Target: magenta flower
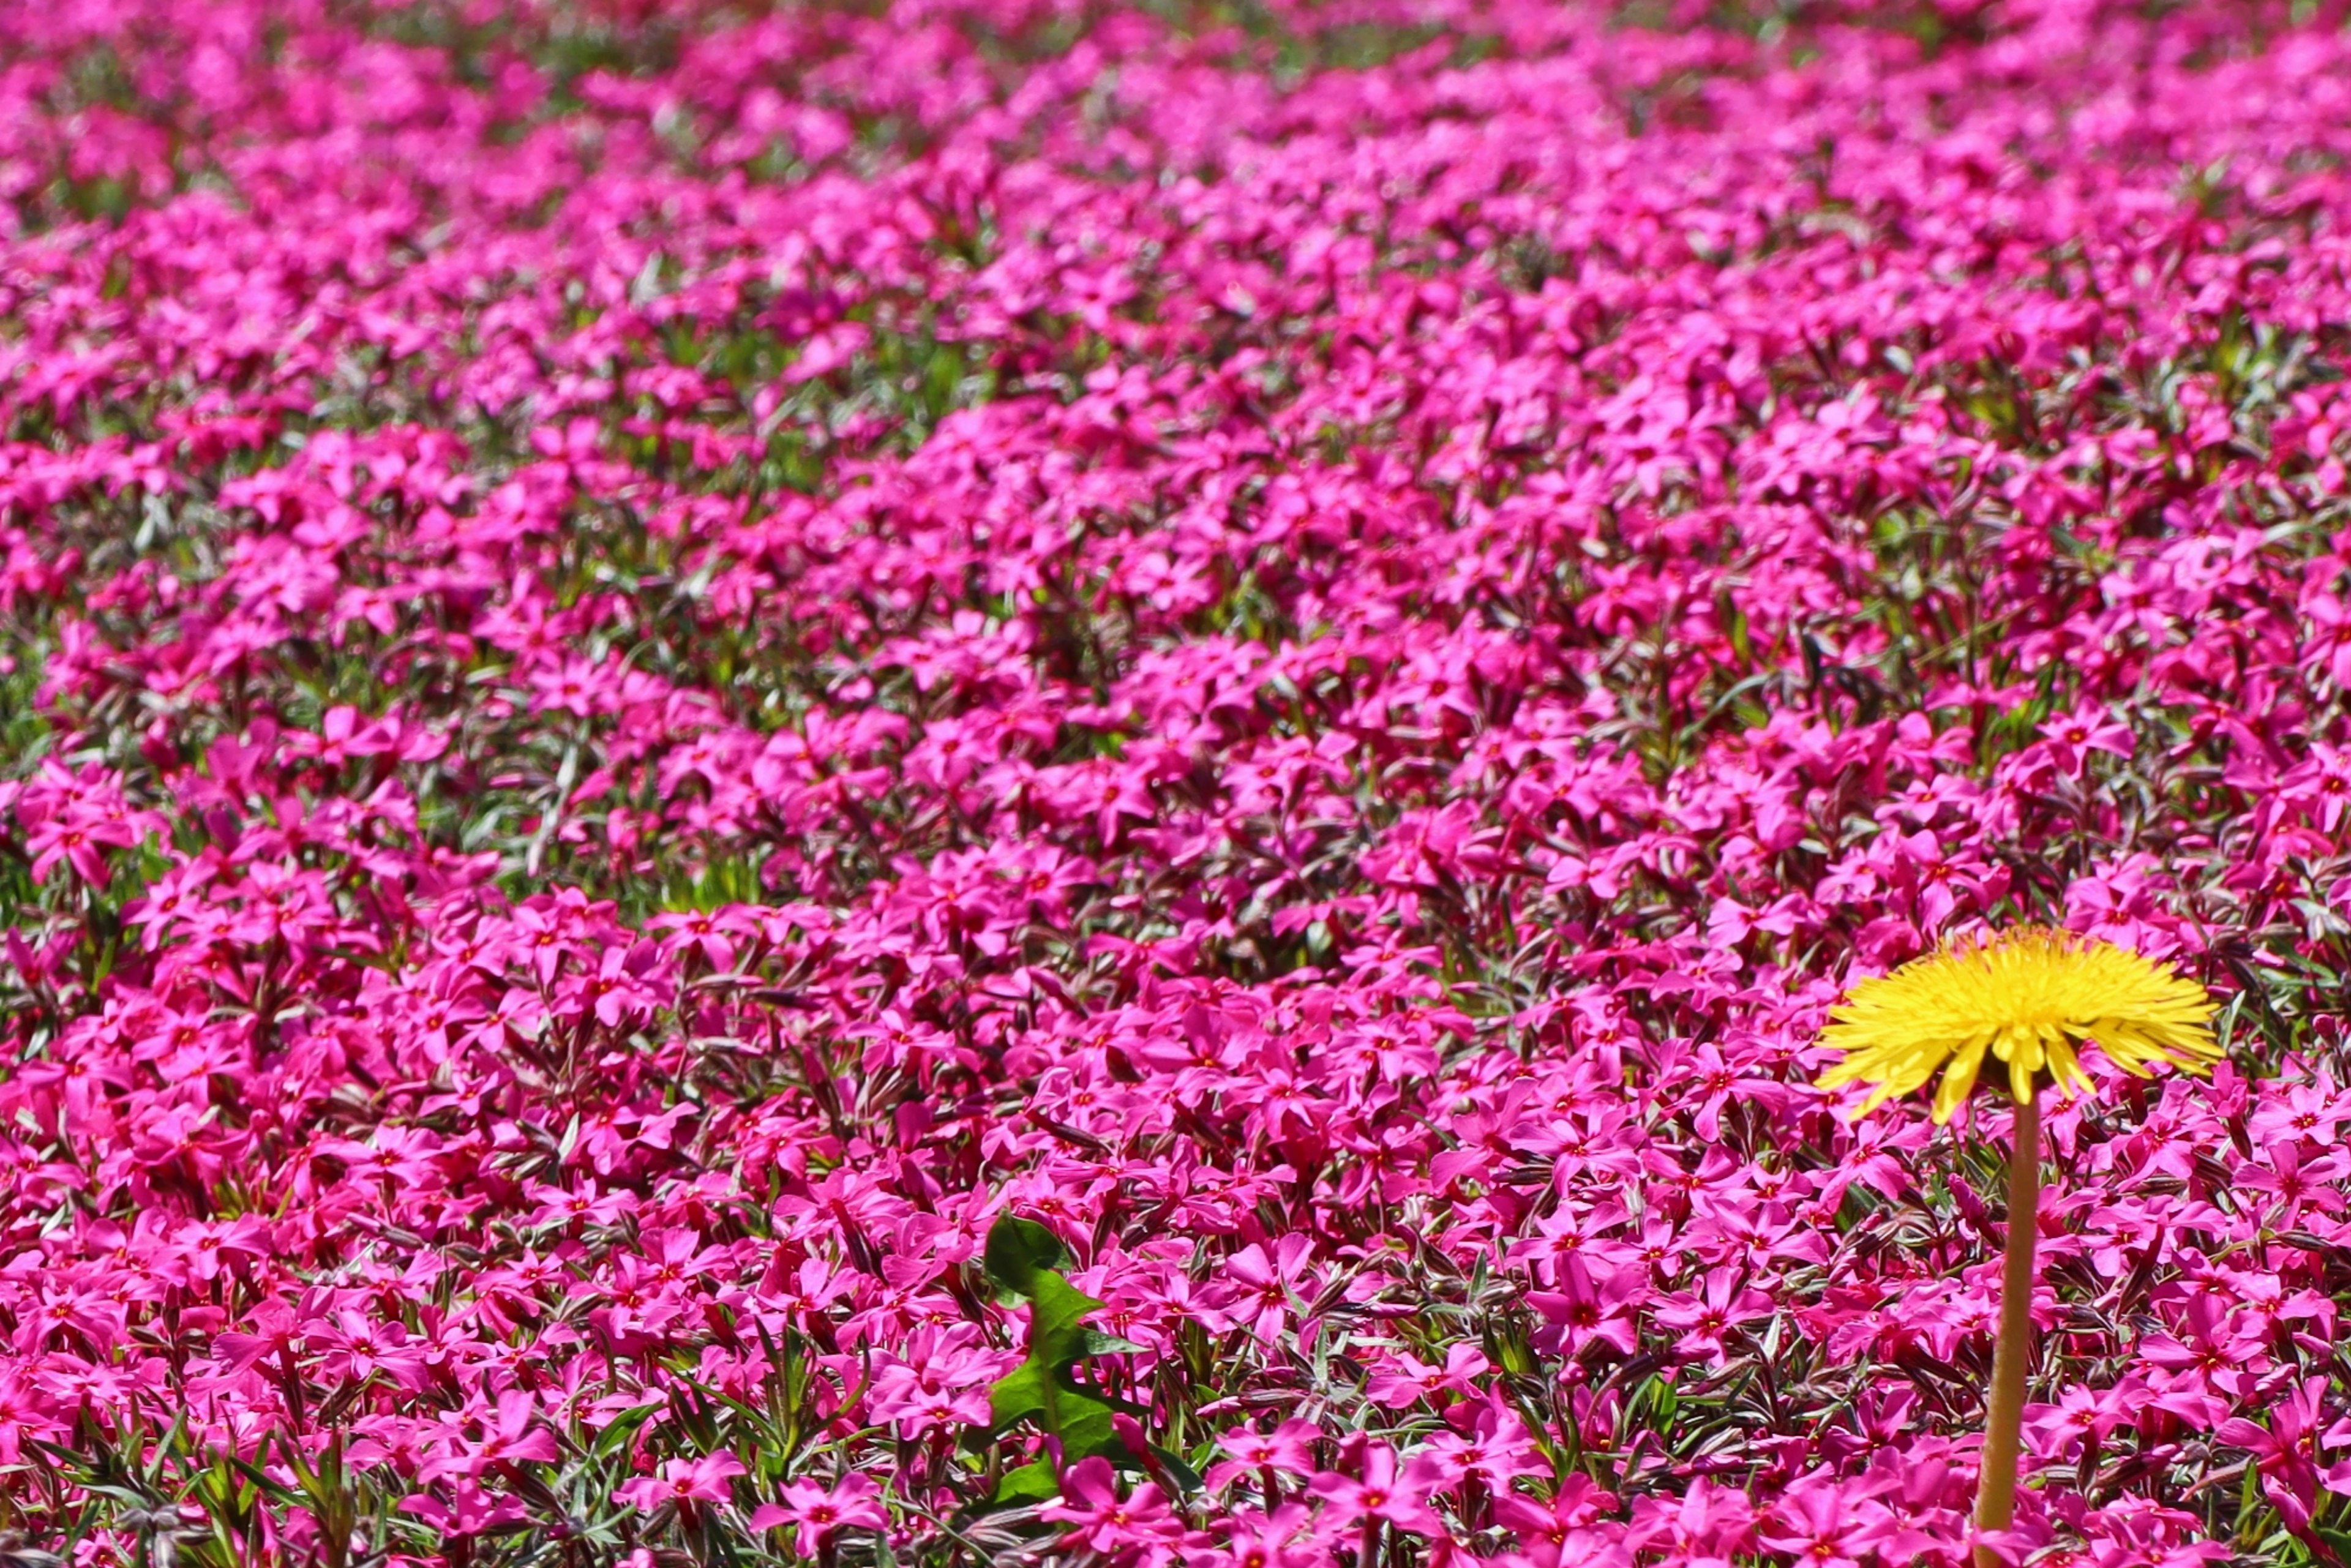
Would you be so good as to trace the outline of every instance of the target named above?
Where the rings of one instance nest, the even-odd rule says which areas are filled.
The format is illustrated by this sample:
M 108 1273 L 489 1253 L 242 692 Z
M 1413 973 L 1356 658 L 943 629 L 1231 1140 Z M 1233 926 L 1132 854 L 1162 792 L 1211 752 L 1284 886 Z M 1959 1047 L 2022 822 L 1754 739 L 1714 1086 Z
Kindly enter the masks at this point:
M 1259 1480 L 1268 1503 L 1280 1490 L 1279 1476 L 1308 1477 L 1316 1472 L 1311 1448 L 1321 1430 L 1310 1422 L 1291 1418 L 1267 1433 L 1245 1427 L 1227 1431 L 1218 1437 L 1218 1448 L 1227 1457 L 1209 1467 L 1203 1479 L 1210 1490 L 1220 1490 L 1237 1479 L 1252 1478 Z
M 725 1503 L 732 1500 L 731 1479 L 746 1473 L 745 1466 L 732 1454 L 724 1450 L 696 1458 L 676 1458 L 664 1461 L 656 1474 L 622 1484 L 614 1494 L 619 1500 L 644 1511 L 667 1504 Z
M 2351 1461 L 2325 1464 L 2319 1450 L 2338 1448 L 2351 1442 L 2351 1419 L 2331 1417 L 2325 1407 L 2325 1379 L 2305 1379 L 2270 1406 L 2265 1427 L 2241 1416 L 2221 1422 L 2213 1434 L 2218 1441 L 2251 1450 L 2258 1468 L 2263 1493 L 2290 1529 L 2300 1534 L 2310 1530 L 2319 1486 L 2339 1494 L 2351 1495 Z
M 0 4 L 0 1471 L 166 1443 L 254 1483 L 228 1522 L 256 1568 L 372 1552 L 473 1562 L 567 1542 L 628 1562 L 1038 1552 L 1121 1568 L 1962 1563 L 1979 1369 L 2007 1298 L 2035 1331 L 2016 1516 L 1985 1549 L 2081 1568 L 2323 1559 L 2339 1544 L 2351 1380 L 2335 1352 L 2351 1222 L 2344 977 L 2351 972 L 2351 140 L 2341 3 L 1265 4 L 1221 32 L 1201 6 L 983 0 L 844 6 Z M 1992 1260 L 2018 1231 L 1979 1160 L 2004 1112 L 1954 1132 L 1898 1103 L 1856 1126 L 1814 1092 L 1814 1039 L 1844 985 L 1978 932 L 2032 923 L 2131 948 L 2211 992 L 2227 1051 L 2209 1082 L 2137 1083 L 2085 1055 L 2095 1096 L 2048 1113 L 2043 1289 L 2006 1298 Z M 167 1556 L 189 1517 L 64 1469 L 8 1490 L 10 1552 Z M 1008 1210 L 1048 1227 L 1090 1312 L 1013 1290 L 987 1239 Z
M 832 1543 L 843 1528 L 886 1530 L 890 1521 L 878 1488 L 869 1477 L 851 1473 L 829 1488 L 811 1480 L 794 1481 L 784 1486 L 781 1503 L 762 1505 L 750 1515 L 750 1526 L 758 1531 L 790 1526 L 794 1531 L 794 1549 L 801 1557 L 812 1557 Z
M 1343 1526 L 1374 1527 L 1384 1524 L 1425 1535 L 1442 1535 L 1445 1526 L 1427 1505 L 1431 1489 L 1425 1467 L 1400 1464 L 1395 1450 L 1379 1442 L 1356 1445 L 1350 1471 L 1318 1473 L 1308 1489 L 1324 1501 L 1326 1517 Z
M 426 1478 L 443 1474 L 458 1474 L 475 1479 L 522 1461 L 553 1462 L 560 1457 L 552 1434 L 539 1422 L 537 1401 L 528 1391 L 512 1390 L 499 1396 L 493 1412 L 478 1417 L 483 1432 L 477 1439 L 451 1443 L 442 1458 L 426 1461 L 418 1471 Z
M 1293 1315 L 1301 1311 L 1311 1285 L 1310 1262 L 1312 1246 L 1305 1237 L 1293 1235 L 1281 1238 L 1270 1256 L 1265 1248 L 1253 1242 L 1227 1261 L 1225 1271 L 1228 1283 L 1217 1311 L 1224 1320 L 1248 1327 L 1263 1342 L 1278 1338 Z
M 1109 1463 L 1101 1458 L 1088 1458 L 1071 1469 L 1063 1479 L 1061 1497 L 1040 1509 L 1040 1518 L 1068 1526 L 1064 1540 L 1071 1548 L 1120 1555 L 1155 1544 L 1169 1545 L 1181 1536 L 1182 1527 L 1155 1484 L 1143 1480 L 1123 1495 Z
M 1696 1291 L 1666 1300 L 1656 1311 L 1655 1319 L 1660 1327 L 1678 1331 L 1681 1335 L 1675 1347 L 1677 1354 L 1692 1359 L 1719 1359 L 1724 1352 L 1724 1336 L 1744 1323 L 1770 1316 L 1773 1305 L 1769 1296 L 1749 1287 L 1740 1273 L 1729 1268 L 1710 1270 Z

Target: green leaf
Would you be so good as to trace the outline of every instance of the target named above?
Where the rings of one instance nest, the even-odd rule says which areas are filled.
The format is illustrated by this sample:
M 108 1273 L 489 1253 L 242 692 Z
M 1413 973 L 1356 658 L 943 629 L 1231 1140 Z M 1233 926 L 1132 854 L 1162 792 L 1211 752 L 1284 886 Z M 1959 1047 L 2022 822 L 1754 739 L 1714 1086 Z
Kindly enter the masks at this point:
M 994 1222 L 984 1247 L 984 1270 L 988 1281 L 1001 1293 L 1023 1296 L 1031 1295 L 1040 1274 L 1058 1268 L 1066 1258 L 1065 1250 L 1052 1232 L 1036 1222 L 1004 1214 Z
M 1050 1500 L 1059 1495 L 1058 1479 L 1050 1459 L 1040 1459 L 1006 1472 L 999 1480 L 994 1499 L 998 1502 Z
M 1044 1412 L 1048 1403 L 1047 1369 L 1033 1360 L 1023 1364 L 998 1381 L 991 1388 L 991 1409 L 994 1423 L 1000 1428 L 1022 1418 Z
M 987 1278 L 1004 1295 L 1027 1298 L 1030 1306 L 1026 1360 L 991 1387 L 991 1416 L 998 1434 L 1021 1420 L 1033 1420 L 1056 1439 L 1062 1466 L 1101 1456 L 1127 1465 L 1135 1462 L 1113 1425 L 1117 1413 L 1142 1413 L 1080 1385 L 1072 1375 L 1086 1356 L 1105 1352 L 1141 1352 L 1146 1347 L 1083 1328 L 1083 1320 L 1105 1304 L 1070 1284 L 1057 1270 L 1067 1256 L 1057 1239 L 1040 1225 L 1005 1215 L 991 1228 L 983 1260 Z M 1057 1495 L 1054 1460 L 1035 1461 L 1006 1475 L 997 1492 L 998 1501 Z
M 590 1457 L 598 1461 L 608 1460 L 623 1452 L 632 1444 L 638 1432 L 653 1414 L 664 1406 L 661 1401 L 653 1401 L 626 1409 L 594 1437 L 589 1446 Z
M 1128 1458 L 1127 1450 L 1113 1427 L 1113 1407 L 1102 1399 L 1078 1387 L 1064 1375 L 1053 1379 L 1053 1398 L 1048 1408 L 1048 1424 L 1061 1442 L 1064 1465 L 1072 1465 L 1087 1458 L 1102 1457 L 1118 1460 Z
M 1073 1364 L 1087 1354 L 1087 1332 L 1080 1324 L 1085 1316 L 1102 1308 L 1104 1303 L 1072 1287 L 1056 1272 L 1042 1270 L 1031 1276 L 1031 1308 L 1029 1343 L 1029 1357 L 1059 1370 Z
M 1189 1462 L 1176 1453 L 1154 1443 L 1150 1448 L 1157 1462 L 1184 1492 L 1187 1494 L 1204 1490 L 1205 1482 Z

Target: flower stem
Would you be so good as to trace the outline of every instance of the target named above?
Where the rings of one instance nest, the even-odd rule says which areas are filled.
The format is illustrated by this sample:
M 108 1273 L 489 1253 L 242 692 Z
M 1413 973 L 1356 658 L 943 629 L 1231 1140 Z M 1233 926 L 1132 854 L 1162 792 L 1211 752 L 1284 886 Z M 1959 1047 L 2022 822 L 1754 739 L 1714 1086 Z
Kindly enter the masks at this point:
M 2032 1359 L 2032 1315 L 2039 1186 L 2038 1092 L 2015 1103 L 2000 1323 L 1995 1345 L 1991 1390 L 1986 1419 L 1974 1522 L 1978 1533 L 2007 1530 L 2012 1522 L 2019 1456 L 2021 1423 L 2027 1372 Z M 2001 1558 L 1980 1543 L 1974 1549 L 1975 1568 L 2001 1568 Z

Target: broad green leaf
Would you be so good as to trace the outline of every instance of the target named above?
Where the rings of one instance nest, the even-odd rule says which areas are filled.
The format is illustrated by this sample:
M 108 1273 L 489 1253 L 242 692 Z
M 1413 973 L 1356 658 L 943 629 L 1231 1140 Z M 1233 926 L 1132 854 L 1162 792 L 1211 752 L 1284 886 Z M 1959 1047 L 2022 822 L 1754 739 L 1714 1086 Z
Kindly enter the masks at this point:
M 1001 1502 L 1050 1500 L 1059 1495 L 1059 1481 L 1050 1460 L 1039 1459 L 1008 1471 L 1000 1478 L 995 1495 L 995 1501 Z
M 1058 1239 L 1042 1225 L 1007 1214 L 999 1216 L 991 1228 L 984 1248 L 984 1270 L 988 1281 L 1001 1293 L 1026 1296 L 1031 1294 L 1040 1273 L 1059 1267 L 1067 1256 Z
M 1032 1359 L 998 1380 L 991 1388 L 991 1407 L 994 1423 L 1000 1428 L 1017 1420 L 1045 1411 L 1048 1400 L 1048 1370 Z
M 1040 1270 L 1032 1276 L 1030 1294 L 1031 1309 L 1029 1345 L 1029 1357 L 1059 1369 L 1072 1365 L 1087 1353 L 1086 1332 L 1080 1324 L 1084 1317 L 1105 1304 L 1070 1285 L 1056 1271 Z
M 1048 1411 L 1048 1423 L 1062 1444 L 1064 1464 L 1072 1464 L 1088 1458 L 1102 1457 L 1118 1459 L 1127 1458 L 1127 1451 L 1113 1427 L 1113 1406 L 1099 1396 L 1079 1388 L 1064 1376 L 1053 1378 L 1053 1397 Z

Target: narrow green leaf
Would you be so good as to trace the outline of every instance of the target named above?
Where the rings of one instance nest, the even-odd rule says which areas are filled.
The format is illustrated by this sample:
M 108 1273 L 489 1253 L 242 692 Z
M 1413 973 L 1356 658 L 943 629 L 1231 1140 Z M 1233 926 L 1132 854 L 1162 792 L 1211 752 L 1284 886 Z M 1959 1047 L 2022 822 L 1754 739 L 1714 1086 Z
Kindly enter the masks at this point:
M 1186 1494 L 1204 1490 L 1205 1483 L 1202 1478 L 1188 1461 L 1176 1453 L 1156 1444 L 1152 1444 L 1152 1453 L 1158 1463 Z

